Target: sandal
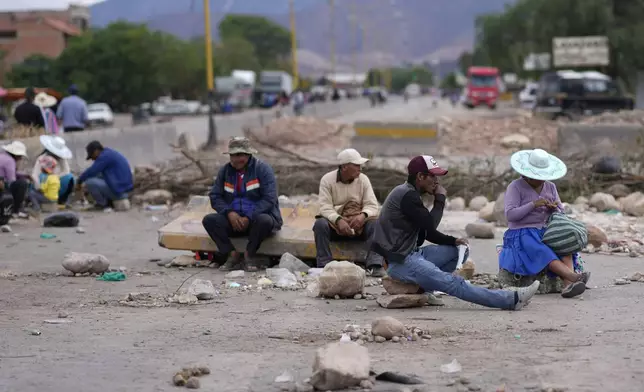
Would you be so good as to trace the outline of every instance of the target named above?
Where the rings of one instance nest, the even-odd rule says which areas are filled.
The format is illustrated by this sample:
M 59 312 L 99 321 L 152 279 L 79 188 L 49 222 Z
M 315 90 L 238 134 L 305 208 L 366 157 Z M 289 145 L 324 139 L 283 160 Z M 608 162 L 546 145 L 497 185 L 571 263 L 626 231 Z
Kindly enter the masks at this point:
M 586 289 L 586 285 L 581 279 L 577 281 L 572 283 L 563 289 L 561 296 L 564 298 L 572 298 L 580 295 L 584 293 Z
M 222 265 L 219 268 L 220 271 L 231 271 L 241 269 L 240 266 L 240 258 L 239 253 L 235 252 L 232 252 L 228 257 L 226 262 Z
M 256 272 L 260 269 L 259 268 L 255 260 L 251 257 L 246 254 L 244 256 L 245 271 L 248 272 Z

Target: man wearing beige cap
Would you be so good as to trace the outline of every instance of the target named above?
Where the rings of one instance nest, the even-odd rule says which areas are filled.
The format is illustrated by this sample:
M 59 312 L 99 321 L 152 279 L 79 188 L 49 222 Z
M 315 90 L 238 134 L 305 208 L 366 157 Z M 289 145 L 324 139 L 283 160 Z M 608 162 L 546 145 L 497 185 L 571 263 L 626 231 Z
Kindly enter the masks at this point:
M 365 241 L 365 249 L 369 248 L 379 210 L 379 205 L 368 177 L 361 173 L 361 166 L 369 160 L 362 157 L 359 152 L 354 149 L 346 149 L 339 153 L 337 158 L 338 168 L 324 175 L 320 181 L 319 194 L 320 210 L 313 227 L 317 255 L 316 260 L 318 267 L 323 267 L 333 259 L 330 247 L 330 241 L 352 239 Z M 373 276 L 384 277 L 383 258 L 374 252 L 368 252 L 366 262 L 367 271 Z

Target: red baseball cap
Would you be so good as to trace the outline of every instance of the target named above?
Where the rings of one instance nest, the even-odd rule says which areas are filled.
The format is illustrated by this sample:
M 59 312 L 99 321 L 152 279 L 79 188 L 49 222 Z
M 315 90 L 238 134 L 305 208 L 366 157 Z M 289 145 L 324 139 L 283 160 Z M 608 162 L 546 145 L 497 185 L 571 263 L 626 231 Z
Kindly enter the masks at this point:
M 414 157 L 408 164 L 408 175 L 414 175 L 418 173 L 430 173 L 436 176 L 442 176 L 446 175 L 449 171 L 440 167 L 437 162 L 432 156 L 423 155 Z

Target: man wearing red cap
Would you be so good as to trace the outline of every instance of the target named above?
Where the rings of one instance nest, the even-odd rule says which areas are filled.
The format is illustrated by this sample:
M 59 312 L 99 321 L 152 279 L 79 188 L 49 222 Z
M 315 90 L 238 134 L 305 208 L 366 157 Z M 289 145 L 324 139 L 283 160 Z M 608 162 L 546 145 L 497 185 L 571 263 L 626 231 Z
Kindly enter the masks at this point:
M 446 199 L 446 191 L 437 178 L 447 174 L 447 170 L 441 168 L 433 157 L 424 155 L 413 158 L 408 165 L 408 177 L 407 182 L 393 189 L 382 206 L 376 227 L 371 249 L 385 258 L 389 264 L 388 273 L 391 278 L 404 282 L 418 284 L 425 292 L 441 291 L 466 301 L 489 307 L 510 310 L 520 310 L 536 293 L 540 283 L 536 280 L 531 286 L 522 288 L 517 291 L 491 290 L 472 285 L 454 273 L 458 260 L 458 245 L 467 245 L 467 239 L 455 237 L 441 233 L 437 228 L 442 218 Z M 421 193 L 433 194 L 434 198 L 434 207 L 430 211 L 422 204 Z M 425 239 L 435 244 L 422 247 Z

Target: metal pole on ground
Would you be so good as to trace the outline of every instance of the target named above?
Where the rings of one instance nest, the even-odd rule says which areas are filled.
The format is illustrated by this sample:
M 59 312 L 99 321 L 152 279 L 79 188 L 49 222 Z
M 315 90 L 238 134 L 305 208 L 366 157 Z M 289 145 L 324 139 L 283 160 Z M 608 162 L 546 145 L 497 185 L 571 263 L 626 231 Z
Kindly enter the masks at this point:
M 203 4 L 204 10 L 204 28 L 206 67 L 206 79 L 208 91 L 208 104 L 209 108 L 208 113 L 208 138 L 204 148 L 211 148 L 217 145 L 217 130 L 214 117 L 214 93 L 215 95 L 214 86 L 212 42 L 211 32 L 210 13 L 209 0 L 204 0 Z

